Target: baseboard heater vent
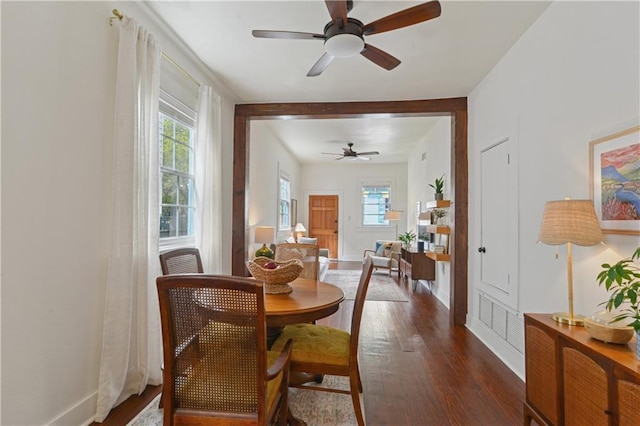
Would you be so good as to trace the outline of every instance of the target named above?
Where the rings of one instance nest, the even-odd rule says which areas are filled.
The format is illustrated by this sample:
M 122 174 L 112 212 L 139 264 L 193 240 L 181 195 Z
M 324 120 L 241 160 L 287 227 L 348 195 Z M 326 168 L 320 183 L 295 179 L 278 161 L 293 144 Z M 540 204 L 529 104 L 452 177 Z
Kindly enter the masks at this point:
M 499 337 L 507 342 L 519 352 L 523 354 L 524 346 L 524 324 L 523 319 L 486 295 L 480 292 L 479 299 L 479 320 L 489 328 Z

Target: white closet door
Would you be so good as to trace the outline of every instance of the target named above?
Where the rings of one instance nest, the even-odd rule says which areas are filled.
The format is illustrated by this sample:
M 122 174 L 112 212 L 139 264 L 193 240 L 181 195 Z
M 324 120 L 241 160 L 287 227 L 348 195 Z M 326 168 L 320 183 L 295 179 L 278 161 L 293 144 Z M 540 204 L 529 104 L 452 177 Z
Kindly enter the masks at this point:
M 483 290 L 498 300 L 517 310 L 517 285 L 516 278 L 512 272 L 512 267 L 517 260 L 517 246 L 513 241 L 517 241 L 514 234 L 517 230 L 517 213 L 514 214 L 516 200 L 513 193 L 512 178 L 516 175 L 510 164 L 510 142 L 508 138 L 481 152 L 481 244 L 479 248 L 481 255 L 481 281 Z

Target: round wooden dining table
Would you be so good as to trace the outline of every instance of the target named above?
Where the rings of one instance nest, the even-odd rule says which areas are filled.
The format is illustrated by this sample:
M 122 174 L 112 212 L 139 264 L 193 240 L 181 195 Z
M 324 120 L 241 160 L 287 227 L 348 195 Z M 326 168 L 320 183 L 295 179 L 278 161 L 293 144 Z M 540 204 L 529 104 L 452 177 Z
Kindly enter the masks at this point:
M 266 321 L 269 328 L 275 328 L 297 323 L 310 322 L 326 317 L 336 312 L 345 296 L 343 290 L 332 284 L 311 279 L 298 278 L 289 284 L 294 290 L 286 294 L 265 294 L 265 301 Z

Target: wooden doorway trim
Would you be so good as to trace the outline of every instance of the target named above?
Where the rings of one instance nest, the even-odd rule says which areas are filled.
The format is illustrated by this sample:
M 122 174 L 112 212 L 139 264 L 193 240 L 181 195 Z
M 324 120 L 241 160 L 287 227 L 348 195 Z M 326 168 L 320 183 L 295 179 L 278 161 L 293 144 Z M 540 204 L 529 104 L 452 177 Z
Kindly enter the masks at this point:
M 250 122 L 254 119 L 303 119 L 358 118 L 381 116 L 388 117 L 425 116 L 451 116 L 451 188 L 454 202 L 452 206 L 453 220 L 451 224 L 453 237 L 450 242 L 451 260 L 450 289 L 450 318 L 454 325 L 464 325 L 466 321 L 467 307 L 468 251 L 468 194 L 467 97 L 429 100 L 399 101 L 310 103 L 239 104 L 235 106 L 234 121 L 233 175 L 232 224 L 232 275 L 248 276 L 245 264 L 248 244 L 247 203 L 249 176 Z

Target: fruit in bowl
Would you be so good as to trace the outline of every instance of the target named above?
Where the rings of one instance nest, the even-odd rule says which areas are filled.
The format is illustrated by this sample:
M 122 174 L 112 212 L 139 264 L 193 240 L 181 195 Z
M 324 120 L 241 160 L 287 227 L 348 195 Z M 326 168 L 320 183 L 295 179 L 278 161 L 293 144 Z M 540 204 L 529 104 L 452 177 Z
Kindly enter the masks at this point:
M 279 265 L 277 263 L 270 261 L 272 262 L 267 262 L 263 267 L 266 269 L 274 269 L 278 268 Z

